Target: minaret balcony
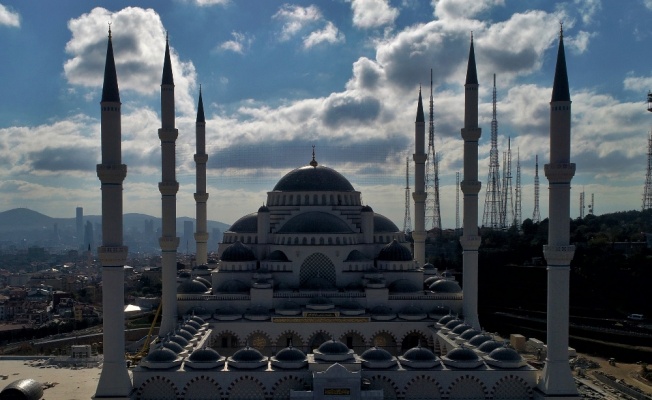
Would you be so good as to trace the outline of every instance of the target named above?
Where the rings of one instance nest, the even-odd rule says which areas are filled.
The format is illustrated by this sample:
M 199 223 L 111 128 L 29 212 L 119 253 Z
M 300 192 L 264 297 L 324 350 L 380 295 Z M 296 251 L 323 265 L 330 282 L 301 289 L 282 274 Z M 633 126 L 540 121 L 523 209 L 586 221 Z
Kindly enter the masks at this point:
M 159 244 L 161 248 L 162 251 L 168 251 L 166 252 L 176 251 L 178 247 L 180 241 L 179 237 L 171 237 L 165 236 L 159 238 Z
M 127 166 L 124 164 L 119 164 L 115 165 L 109 164 L 98 164 L 96 169 L 98 177 L 102 183 L 113 184 L 118 184 L 122 183 L 126 176 L 127 172 Z
M 98 248 L 98 255 L 102 266 L 111 267 L 123 267 L 126 263 L 128 251 L 128 247 L 124 246 L 102 246 Z
M 209 194 L 207 193 L 194 193 L 194 198 L 197 203 L 206 203 L 209 197 Z
M 209 234 L 206 232 L 195 232 L 194 235 L 195 240 L 198 242 L 202 243 L 206 243 L 209 237 Z
M 206 164 L 208 159 L 208 155 L 206 154 L 195 154 L 194 156 L 194 160 L 196 164 Z
M 427 197 L 427 193 L 423 192 L 413 192 L 412 195 L 414 201 L 417 202 L 425 202 L 425 201 Z
M 481 182 L 477 180 L 471 181 L 472 180 L 468 180 L 464 179 L 460 184 L 460 187 L 464 195 L 477 195 L 479 192 L 481 188 Z
M 480 139 L 481 135 L 481 128 L 477 127 L 475 128 L 462 128 L 461 131 L 461 135 L 463 140 L 465 141 L 469 141 L 476 142 Z
M 160 128 L 158 131 L 159 139 L 163 142 L 175 142 L 178 136 L 178 129 L 170 129 Z
M 544 165 L 545 176 L 546 176 L 550 183 L 569 183 L 574 175 L 576 170 L 576 163 L 550 163 Z
M 159 182 L 159 190 L 162 195 L 167 196 L 171 196 L 175 195 L 178 191 L 179 187 L 179 183 L 175 181 L 166 181 L 164 182 Z
M 415 163 L 418 163 L 425 164 L 427 158 L 427 154 L 423 153 L 419 154 L 413 154 L 413 159 Z
M 574 256 L 575 249 L 575 245 L 563 245 L 559 246 L 551 245 L 543 245 L 543 253 L 546 260 L 548 266 L 569 266 Z
M 460 237 L 460 243 L 464 251 L 477 251 L 480 246 L 481 242 L 481 237 L 477 235 L 464 235 Z

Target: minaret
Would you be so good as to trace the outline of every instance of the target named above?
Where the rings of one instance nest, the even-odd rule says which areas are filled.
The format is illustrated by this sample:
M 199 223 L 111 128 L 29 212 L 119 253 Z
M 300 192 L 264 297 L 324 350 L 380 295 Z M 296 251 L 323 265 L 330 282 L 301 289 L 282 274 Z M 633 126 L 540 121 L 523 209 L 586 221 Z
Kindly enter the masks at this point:
M 478 233 L 478 194 L 482 185 L 478 179 L 478 144 L 481 134 L 481 130 L 478 126 L 478 84 L 473 42 L 473 36 L 471 40 L 465 87 L 465 101 L 464 126 L 461 131 L 461 135 L 464 142 L 463 179 L 461 183 L 461 189 L 463 193 L 463 231 L 460 241 L 463 251 L 463 312 L 465 322 L 476 329 L 480 329 L 477 310 L 478 296 L 478 251 L 481 239 Z
M 412 234 L 414 245 L 414 258 L 420 267 L 425 264 L 425 240 L 426 236 L 425 225 L 425 202 L 426 198 L 425 185 L 425 164 L 427 156 L 425 152 L 425 122 L 421 92 L 421 88 L 419 91 L 418 104 L 415 125 L 415 151 L 413 158 L 415 165 L 415 190 L 412 194 L 415 205 L 415 228 Z
M 196 164 L 196 192 L 194 196 L 196 203 L 196 231 L 194 236 L 196 241 L 196 259 L 197 265 L 207 265 L 207 241 L 209 235 L 207 231 L 207 200 L 209 196 L 206 190 L 206 165 L 208 158 L 205 149 L 205 121 L 201 88 L 200 88 L 197 116 L 196 121 L 196 154 L 193 156 Z
M 570 182 L 575 173 L 576 166 L 570 160 L 571 118 L 571 104 L 563 40 L 563 30 L 560 30 L 559 45 L 550 108 L 550 163 L 544 165 L 545 174 L 549 182 L 549 227 L 548 244 L 542 248 L 548 266 L 547 321 L 547 350 L 546 361 L 538 388 L 545 394 L 544 398 L 567 399 L 580 398 L 569 365 L 568 339 L 569 335 L 569 283 L 570 263 L 574 255 L 575 246 L 569 245 L 570 229 Z
M 128 250 L 123 244 L 123 201 L 122 197 L 123 183 L 127 173 L 127 166 L 121 162 L 121 105 L 112 45 L 112 38 L 110 28 L 109 31 L 101 105 L 101 164 L 97 164 L 97 174 L 101 183 L 102 203 L 102 245 L 97 250 L 102 265 L 103 299 L 103 327 L 104 361 L 97 388 L 94 398 L 128 399 L 132 391 L 132 385 L 128 372 L 125 358 L 124 305 L 124 266 L 126 262 Z
M 162 253 L 162 320 L 159 335 L 163 336 L 174 331 L 177 321 L 176 286 L 176 258 L 179 239 L 176 235 L 176 196 L 179 186 L 175 176 L 175 143 L 178 136 L 178 131 L 175 126 L 174 83 L 170 57 L 168 38 L 166 36 L 166 45 L 161 87 L 161 112 L 162 126 L 158 131 L 161 142 L 162 170 L 162 180 L 159 184 L 159 189 L 162 196 L 162 235 L 159 240 Z

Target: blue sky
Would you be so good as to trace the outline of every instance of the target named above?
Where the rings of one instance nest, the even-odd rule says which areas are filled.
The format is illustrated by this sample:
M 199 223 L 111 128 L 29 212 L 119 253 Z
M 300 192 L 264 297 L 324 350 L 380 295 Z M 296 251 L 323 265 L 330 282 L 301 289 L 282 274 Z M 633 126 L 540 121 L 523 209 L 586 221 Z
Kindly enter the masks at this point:
M 83 206 L 86 214 L 100 213 L 100 185 L 94 170 L 99 160 L 99 103 L 108 25 L 111 21 L 123 114 L 123 159 L 130 169 L 124 187 L 125 211 L 160 215 L 159 93 L 166 31 L 169 35 L 176 88 L 177 126 L 181 132 L 177 143 L 178 215 L 194 217 L 194 122 L 199 84 L 203 92 L 207 123 L 209 218 L 229 223 L 257 209 L 266 199 L 266 194 L 284 174 L 309 162 L 313 143 L 319 163 L 339 170 L 362 194 L 364 202 L 402 226 L 404 213 L 405 157 L 413 153 L 415 105 L 420 84 L 428 100 L 430 67 L 434 70 L 435 145 L 440 155 L 440 193 L 444 228 L 455 225 L 455 175 L 462 167 L 463 84 L 471 30 L 474 36 L 480 87 L 480 179 L 483 184 L 478 214 L 482 217 L 489 159 L 492 75 L 497 74 L 498 149 L 502 155 L 511 136 L 514 177 L 517 150 L 522 168 L 522 217 L 532 216 L 534 159 L 540 155 L 541 217 L 547 217 L 547 181 L 541 170 L 548 157 L 548 111 L 560 21 L 563 21 L 573 112 L 572 161 L 578 164 L 572 192 L 571 217 L 579 216 L 579 191 L 594 195 L 596 214 L 640 208 L 645 177 L 647 140 L 652 118 L 646 110 L 645 95 L 652 86 L 652 57 L 650 53 L 652 0 L 606 0 L 532 1 L 508 0 L 334 0 L 290 2 L 242 0 L 94 1 L 71 0 L 61 3 L 32 0 L 0 1 L 0 41 L 2 45 L 0 113 L 0 211 L 24 206 L 55 217 L 74 217 L 74 207 Z

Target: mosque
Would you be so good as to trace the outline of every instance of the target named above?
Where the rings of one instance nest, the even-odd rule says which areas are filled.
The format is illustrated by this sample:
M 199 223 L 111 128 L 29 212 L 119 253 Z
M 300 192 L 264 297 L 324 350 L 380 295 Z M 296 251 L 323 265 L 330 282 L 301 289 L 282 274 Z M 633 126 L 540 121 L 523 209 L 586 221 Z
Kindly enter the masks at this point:
M 211 271 L 206 265 L 206 186 L 205 119 L 200 91 L 196 125 L 197 205 L 197 268 L 176 276 L 176 191 L 175 167 L 174 84 L 167 42 L 161 89 L 162 125 L 158 132 L 162 147 L 162 233 L 163 315 L 159 335 L 151 344 L 149 354 L 129 372 L 123 356 L 124 342 L 121 296 L 111 295 L 122 290 L 127 249 L 122 242 L 122 184 L 128 169 L 121 163 L 120 103 L 111 36 L 109 32 L 102 101 L 102 163 L 96 167 L 102 187 L 103 242 L 99 250 L 104 282 L 104 364 L 94 399 L 503 399 L 579 399 L 568 363 L 568 268 L 575 249 L 568 242 L 569 189 L 576 166 L 570 162 L 570 102 L 562 33 L 560 37 L 551 108 L 551 161 L 545 168 L 551 184 L 549 245 L 544 248 L 549 270 L 548 352 L 543 372 L 527 364 L 516 350 L 481 330 L 477 315 L 478 190 L 478 83 L 472 38 L 465 85 L 464 126 L 460 132 L 464 143 L 464 231 L 460 240 L 464 253 L 464 287 L 425 261 L 425 123 L 421 93 L 418 98 L 415 126 L 415 229 L 410 243 L 394 223 L 361 202 L 361 195 L 342 174 L 319 163 L 314 150 L 308 164 L 290 171 L 272 188 L 263 206 L 233 223 L 218 246 L 219 264 Z

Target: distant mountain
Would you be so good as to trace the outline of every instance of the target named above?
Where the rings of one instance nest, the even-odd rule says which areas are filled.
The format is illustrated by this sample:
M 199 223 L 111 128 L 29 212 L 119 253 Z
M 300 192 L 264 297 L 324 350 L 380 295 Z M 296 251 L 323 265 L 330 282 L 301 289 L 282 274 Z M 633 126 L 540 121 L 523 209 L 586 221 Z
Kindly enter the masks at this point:
M 76 222 L 74 217 L 70 218 L 54 218 L 26 208 L 18 208 L 0 212 L 0 232 L 21 232 L 39 230 L 52 230 L 55 223 L 59 230 L 72 229 L 76 229 Z M 123 224 L 125 230 L 131 230 L 142 231 L 144 227 L 144 221 L 149 220 L 154 220 L 154 229 L 161 227 L 161 218 L 139 213 L 128 213 L 123 216 Z M 231 226 L 222 222 L 209 220 L 207 226 L 209 233 L 215 228 L 219 229 L 222 233 Z M 194 230 L 194 218 L 184 217 L 178 217 L 176 225 L 177 231 L 179 233 L 183 232 L 184 221 L 192 221 Z M 89 221 L 94 224 L 101 224 L 101 216 L 97 215 L 84 215 L 84 221 Z

